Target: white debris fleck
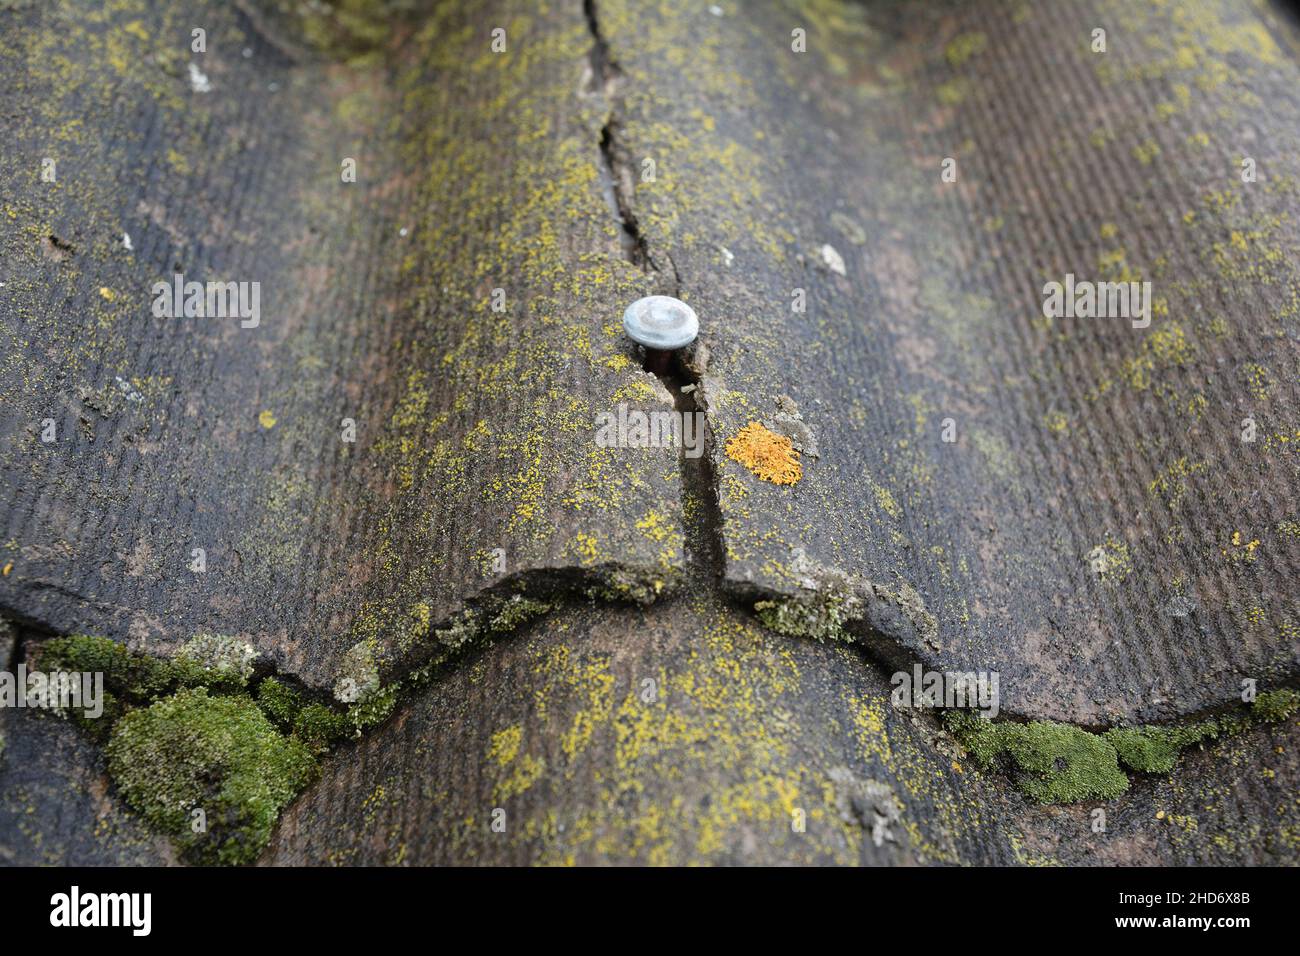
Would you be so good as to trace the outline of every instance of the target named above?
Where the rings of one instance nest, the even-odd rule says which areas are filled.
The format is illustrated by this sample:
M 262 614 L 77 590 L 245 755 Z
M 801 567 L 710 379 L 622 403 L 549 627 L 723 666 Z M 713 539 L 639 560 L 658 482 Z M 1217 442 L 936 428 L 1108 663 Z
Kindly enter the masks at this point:
M 720 250 L 724 258 L 724 264 L 729 267 L 731 265 L 735 258 L 733 253 L 725 247 L 719 247 Z
M 212 88 L 208 76 L 194 63 L 192 62 L 188 65 L 190 85 L 195 92 L 204 93 L 210 92 Z
M 242 51 L 242 56 L 246 59 L 253 57 L 253 49 L 250 47 L 245 47 Z
M 408 236 L 408 229 L 405 227 L 401 227 L 399 230 L 399 236 L 404 237 Z
M 709 12 L 713 15 L 717 17 L 722 17 L 724 14 L 724 12 L 720 6 L 716 5 L 711 5 L 709 8 Z
M 133 251 L 133 245 L 129 233 L 124 232 L 122 236 L 122 241 L 125 248 L 129 251 Z
M 824 263 L 828 269 L 842 276 L 846 276 L 846 271 L 844 259 L 836 249 L 829 244 L 825 244 L 820 248 L 820 253 Z
M 116 383 L 125 396 L 128 401 L 137 402 L 143 401 L 143 396 L 131 383 L 119 376 L 115 376 Z

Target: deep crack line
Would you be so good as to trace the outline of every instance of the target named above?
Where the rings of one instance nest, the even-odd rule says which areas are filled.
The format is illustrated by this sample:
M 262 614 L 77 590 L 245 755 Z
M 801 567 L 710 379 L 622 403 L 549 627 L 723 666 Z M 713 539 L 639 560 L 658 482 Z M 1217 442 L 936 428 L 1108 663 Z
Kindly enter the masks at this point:
M 601 130 L 600 151 L 602 162 L 602 176 L 606 192 L 607 202 L 618 225 L 620 242 L 625 258 L 634 265 L 646 271 L 659 271 L 648 252 L 645 238 L 641 233 L 635 216 L 631 210 L 631 169 L 621 156 L 615 133 L 619 121 L 611 114 Z
M 701 381 L 689 363 L 689 349 L 676 352 L 666 369 L 653 371 L 670 394 L 683 426 L 682 439 L 689 421 L 696 439 L 693 456 L 684 439 L 679 443 L 682 519 L 685 551 L 692 583 L 720 593 L 725 563 L 723 528 L 712 455 L 714 441 L 706 413 L 697 399 Z M 633 170 L 620 139 L 620 125 L 618 88 L 625 77 L 601 29 L 595 0 L 584 0 L 583 10 L 592 40 L 589 61 L 592 91 L 604 97 L 607 113 L 600 134 L 601 178 L 606 201 L 619 227 L 620 241 L 626 259 L 634 265 L 659 277 L 667 295 L 679 297 L 682 278 L 671 255 L 664 253 L 672 272 L 663 271 L 652 255 L 632 207 L 634 188 Z
M 621 99 L 617 92 L 625 76 L 601 30 L 595 0 L 584 0 L 583 8 L 592 43 L 589 53 L 590 91 L 600 96 L 605 102 L 606 116 L 600 131 L 599 151 L 601 159 L 600 172 L 604 196 L 612 216 L 618 224 L 620 243 L 625 259 L 645 272 L 653 272 L 664 280 L 666 294 L 677 295 L 680 279 L 674 266 L 671 280 L 649 252 L 648 245 L 633 211 L 633 197 L 635 189 L 634 171 L 620 137 L 622 125 L 619 113 Z
M 714 438 L 707 414 L 698 400 L 700 381 L 686 358 L 680 352 L 675 354 L 666 371 L 657 376 L 673 398 L 675 409 L 683 423 L 683 438 L 687 420 L 693 424 L 696 441 L 694 458 L 684 439 L 679 450 L 683 534 L 689 577 L 699 579 L 687 581 L 722 596 L 723 580 L 725 569 L 725 544 L 716 477 L 713 465 Z

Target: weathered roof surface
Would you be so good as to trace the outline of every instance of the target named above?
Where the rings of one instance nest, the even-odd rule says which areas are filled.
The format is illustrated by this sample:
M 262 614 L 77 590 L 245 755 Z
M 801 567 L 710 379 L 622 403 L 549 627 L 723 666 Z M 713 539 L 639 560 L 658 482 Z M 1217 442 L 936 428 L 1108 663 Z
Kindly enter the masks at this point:
M 274 673 L 318 703 L 349 678 L 381 702 L 402 696 L 391 718 L 324 760 L 320 778 L 287 811 L 263 862 L 1296 863 L 1297 722 L 1258 725 L 1182 754 L 1171 774 L 1136 774 L 1118 797 L 1041 808 L 1018 789 L 1006 758 L 986 771 L 934 717 L 891 706 L 889 672 L 914 665 L 999 673 L 1003 717 L 1047 717 L 1090 728 L 1227 711 L 1248 679 L 1269 690 L 1297 679 L 1297 224 L 1300 58 L 1295 29 L 1265 6 L 1224 0 L 1136 9 L 1125 3 L 665 4 L 373 4 L 373 20 L 275 0 L 242 0 L 205 13 L 207 52 L 189 50 L 194 10 L 148 0 L 0 9 L 0 244 L 0 614 L 41 634 L 90 632 L 161 654 L 206 631 L 247 639 L 261 654 L 256 681 Z M 99 750 L 56 718 L 1 712 L 0 850 L 10 862 L 170 860 L 103 775 Z M 653 292 L 681 297 L 700 314 L 700 343 L 660 378 L 643 371 L 619 324 L 626 303 Z M 711 443 L 703 462 L 666 448 L 600 447 L 595 416 L 620 410 L 705 410 Z M 1045 318 L 1042 286 L 1070 274 L 1087 281 L 1151 281 L 1152 322 Z M 188 279 L 260 282 L 260 320 L 154 316 L 152 284 L 180 272 Z M 797 443 L 765 482 L 726 449 L 753 422 Z M 1107 28 L 1106 53 L 1089 49 L 1096 25 Z
M 931 719 L 893 706 L 890 683 L 860 651 L 842 644 L 789 640 L 758 625 L 751 616 L 701 593 L 647 610 L 575 603 L 546 621 L 440 671 L 371 736 L 341 749 L 323 765 L 320 779 L 287 811 L 263 864 L 730 863 L 1280 864 L 1296 862 L 1300 726 L 1271 724 L 1188 751 L 1168 777 L 1133 774 L 1129 790 L 1110 800 L 1041 807 L 1019 792 L 1002 772 L 986 772 Z M 176 854 L 124 808 L 96 746 L 71 723 L 33 709 L 0 711 L 0 862 L 7 864 L 170 864 Z
M 791 640 L 772 633 L 726 603 L 698 596 L 641 611 L 574 606 L 434 680 L 377 733 L 333 756 L 316 784 L 286 813 L 264 863 L 381 865 L 577 863 L 766 864 L 1295 863 L 1299 783 L 1296 725 L 1261 729 L 1187 757 L 1167 780 L 1135 774 L 1130 789 L 1114 800 L 1039 808 L 998 773 L 986 774 L 928 717 L 891 706 L 891 684 L 858 650 L 838 644 Z M 1094 833 L 1092 812 L 1106 812 L 1106 831 Z
M 28 710 L 3 713 L 0 724 L 7 741 L 0 762 L 0 866 L 33 866 L 172 865 L 177 861 L 166 837 L 151 832 L 146 824 L 128 810 L 112 789 L 99 748 L 73 725 L 57 717 Z
M 600 449 L 592 439 L 595 412 L 623 401 L 670 409 L 671 396 L 631 360 L 617 324 L 624 302 L 657 286 L 625 257 L 600 185 L 600 95 L 582 92 L 590 39 L 580 7 L 563 5 L 545 16 L 512 15 L 520 46 L 498 59 L 458 13 L 431 14 L 409 48 L 434 52 L 386 66 L 330 62 L 355 50 L 328 44 L 302 52 L 240 6 L 205 13 L 207 52 L 188 51 L 193 12 L 177 5 L 115 0 L 88 12 L 50 5 L 5 11 L 3 111 L 7 120 L 0 335 L 4 337 L 0 487 L 5 498 L 0 608 L 51 631 L 91 631 L 163 651 L 200 631 L 238 635 L 311 684 L 326 685 L 376 658 L 381 671 L 414 657 L 413 645 L 490 588 L 532 587 L 530 573 L 563 567 L 557 587 L 605 586 L 635 598 L 652 597 L 681 565 L 680 494 L 674 451 Z M 238 318 L 155 318 L 151 284 L 179 272 L 187 279 L 260 282 L 260 325 L 243 329 Z M 192 572 L 192 548 L 206 550 L 206 572 Z M 56 182 L 42 182 L 42 158 L 55 159 Z M 43 420 L 53 419 L 58 441 L 42 443 Z M 343 182 L 344 161 L 355 161 L 356 183 Z
M 743 16 L 638 4 L 599 3 L 603 34 L 624 75 L 621 139 L 631 156 L 656 160 L 655 182 L 637 182 L 632 206 L 650 252 L 670 257 L 701 320 L 709 358 L 702 387 L 714 432 L 724 441 L 753 420 L 816 442 L 793 489 L 759 481 L 715 447 L 729 583 L 738 594 L 808 596 L 807 586 L 842 572 L 921 600 L 926 614 L 874 622 L 881 654 L 948 667 L 999 669 L 1009 711 L 1088 723 L 1172 717 L 1237 698 L 1243 679 L 1276 680 L 1295 674 L 1300 652 L 1297 580 L 1298 197 L 1300 162 L 1300 71 L 1295 27 L 1262 4 L 1143 5 L 1106 3 L 961 3 L 747 7 Z M 1150 280 L 1152 321 L 1141 330 L 1122 318 L 1045 318 L 1043 285 L 1070 273 L 1082 281 Z M 807 53 L 791 52 L 793 29 L 806 30 Z M 1106 53 L 1090 49 L 1096 26 L 1106 27 Z M 1254 160 L 1257 182 L 1242 182 L 1243 156 Z M 956 181 L 942 181 L 945 160 L 955 161 Z
M 130 812 L 116 794 L 105 769 L 101 750 L 71 722 L 33 708 L 0 707 L 0 866 L 103 865 L 166 865 L 176 862 L 167 838 L 150 832 L 148 827 Z M 0 671 L 15 672 L 19 658 L 11 630 L 0 622 Z

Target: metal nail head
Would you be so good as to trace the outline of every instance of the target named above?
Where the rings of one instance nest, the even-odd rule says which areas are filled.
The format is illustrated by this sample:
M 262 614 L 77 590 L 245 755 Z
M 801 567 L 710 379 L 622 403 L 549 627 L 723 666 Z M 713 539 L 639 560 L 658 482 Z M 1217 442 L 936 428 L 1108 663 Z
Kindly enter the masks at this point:
M 623 317 L 624 328 L 630 338 L 646 349 L 646 369 L 660 375 L 667 371 L 670 353 L 694 342 L 698 335 L 699 326 L 696 314 L 689 305 L 673 297 L 661 295 L 654 295 L 635 300 L 626 310 Z

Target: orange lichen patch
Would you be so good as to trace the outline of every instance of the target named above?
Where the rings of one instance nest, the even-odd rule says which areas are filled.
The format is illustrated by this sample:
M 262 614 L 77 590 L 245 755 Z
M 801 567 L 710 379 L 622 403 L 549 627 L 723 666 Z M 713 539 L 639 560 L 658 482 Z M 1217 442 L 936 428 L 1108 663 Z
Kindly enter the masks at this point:
M 726 452 L 727 456 L 745 466 L 759 478 L 780 485 L 793 485 L 802 478 L 802 469 L 799 454 L 794 448 L 790 438 L 773 432 L 758 422 L 750 422 L 726 442 Z

